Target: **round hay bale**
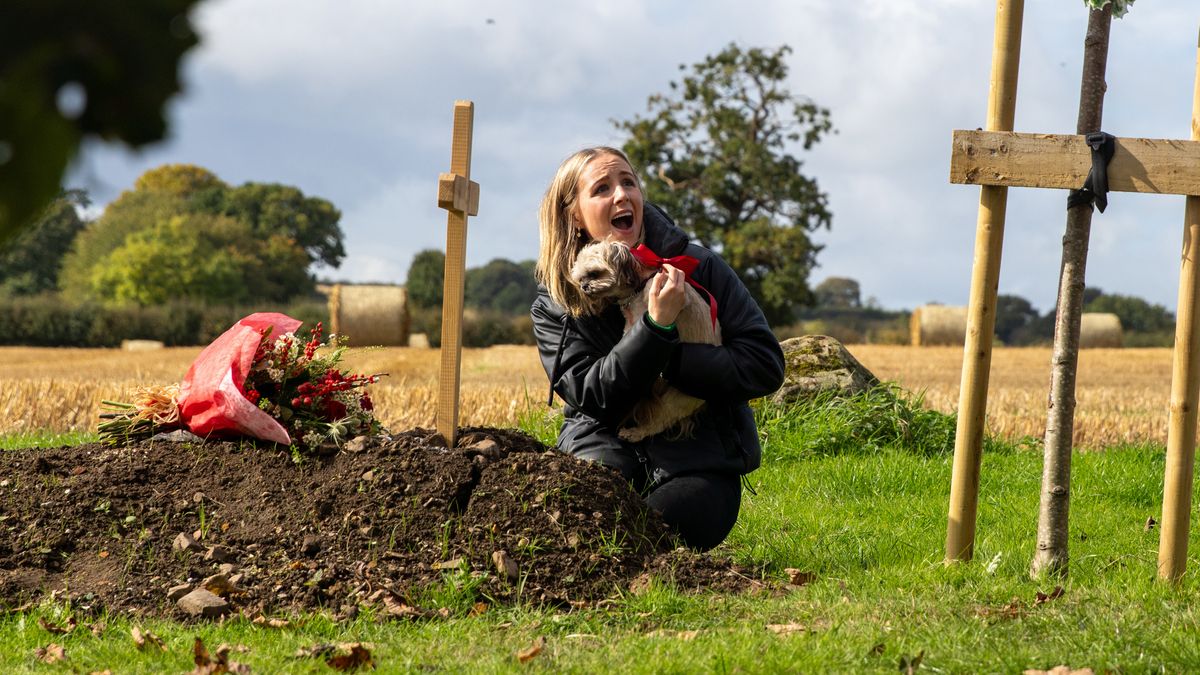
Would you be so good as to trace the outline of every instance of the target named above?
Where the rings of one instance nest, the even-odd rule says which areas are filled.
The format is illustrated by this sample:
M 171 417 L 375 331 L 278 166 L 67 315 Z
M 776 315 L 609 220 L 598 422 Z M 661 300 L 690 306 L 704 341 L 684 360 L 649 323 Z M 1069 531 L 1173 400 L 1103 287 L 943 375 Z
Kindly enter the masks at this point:
M 348 337 L 348 344 L 354 346 L 408 346 L 410 320 L 408 311 L 406 290 L 403 286 L 378 284 L 334 284 L 328 295 L 331 332 Z
M 164 348 L 164 344 L 162 341 L 145 339 L 126 339 L 121 342 L 120 348 L 124 351 L 131 351 L 135 352 L 159 350 Z
M 1119 317 L 1112 313 L 1083 313 L 1081 319 L 1079 348 L 1120 348 L 1123 343 L 1123 330 Z
M 963 306 L 923 305 L 913 311 L 910 321 L 910 331 L 912 346 L 964 345 L 965 341 L 967 318 L 967 308 Z

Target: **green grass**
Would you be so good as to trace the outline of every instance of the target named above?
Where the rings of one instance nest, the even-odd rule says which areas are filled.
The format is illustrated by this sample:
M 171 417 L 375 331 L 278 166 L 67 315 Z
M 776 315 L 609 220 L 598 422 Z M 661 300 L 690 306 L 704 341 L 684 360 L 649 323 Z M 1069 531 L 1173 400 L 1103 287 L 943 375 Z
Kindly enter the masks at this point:
M 30 448 L 48 448 L 81 444 L 100 440 L 98 434 L 91 432 L 73 432 L 61 433 L 44 431 L 0 435 L 0 451 L 7 450 Z
M 658 583 L 641 595 L 621 594 L 612 605 L 569 612 L 499 607 L 470 617 L 471 591 L 451 578 L 426 598 L 450 608 L 450 618 L 412 622 L 380 621 L 368 615 L 340 625 L 320 615 L 295 618 L 287 629 L 269 629 L 238 620 L 219 625 L 153 621 L 137 624 L 165 638 L 169 652 L 138 651 L 129 637 L 130 620 L 113 617 L 99 638 L 84 630 L 57 637 L 38 625 L 39 618 L 58 623 L 71 608 L 55 605 L 0 616 L 0 661 L 8 672 L 183 672 L 191 669 L 191 646 L 198 635 L 212 651 L 221 643 L 249 647 L 230 656 L 260 672 L 329 672 L 321 660 L 293 657 L 297 649 L 323 642 L 369 642 L 380 672 L 844 672 L 896 672 L 916 660 L 928 672 L 1009 672 L 1065 666 L 1127 672 L 1200 670 L 1200 594 L 1190 574 L 1177 586 L 1155 580 L 1158 531 L 1144 529 L 1147 518 L 1160 518 L 1163 448 L 1133 445 L 1073 456 L 1070 577 L 1064 580 L 1031 580 L 1027 574 L 1036 532 L 1041 459 L 1029 446 L 990 441 L 983 456 L 975 561 L 949 567 L 942 564 L 952 455 L 953 418 L 925 411 L 912 398 L 868 396 L 848 401 L 825 400 L 804 409 L 756 411 L 768 445 L 763 467 L 750 477 L 757 494 L 746 494 L 739 523 L 721 550 L 773 580 L 784 580 L 787 567 L 815 574 L 809 585 L 743 595 L 687 595 Z M 66 646 L 68 662 L 49 666 L 36 663 L 33 650 L 52 641 Z M 551 441 L 555 420 L 532 417 L 527 431 Z M 517 663 L 516 653 L 543 637 L 545 649 L 526 664 Z M 1056 585 L 1063 586 L 1062 596 L 1038 603 L 1038 593 L 1050 595 Z M 767 626 L 790 626 L 782 635 Z M 1188 570 L 1200 569 L 1193 555 Z

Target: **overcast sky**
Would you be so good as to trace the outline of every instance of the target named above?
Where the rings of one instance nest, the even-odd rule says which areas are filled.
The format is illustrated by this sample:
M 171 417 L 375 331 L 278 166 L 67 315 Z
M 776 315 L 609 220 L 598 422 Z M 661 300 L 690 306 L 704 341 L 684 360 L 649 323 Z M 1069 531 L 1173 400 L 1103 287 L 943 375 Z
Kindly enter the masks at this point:
M 136 154 L 110 145 L 87 145 L 68 184 L 88 189 L 99 205 L 110 201 L 147 169 L 169 162 L 204 165 L 231 185 L 250 181 L 292 184 L 341 208 L 348 256 L 340 269 L 319 272 L 340 280 L 402 283 L 415 252 L 445 246 L 445 213 L 436 207 L 437 174 L 449 170 L 452 110 L 456 98 L 476 103 L 472 178 L 481 184 L 480 214 L 469 222 L 468 265 L 537 257 L 536 205 L 560 160 L 581 146 L 624 141 L 610 121 L 645 113 L 647 96 L 666 91 L 680 64 L 692 64 L 736 41 L 741 47 L 791 46 L 789 89 L 830 109 L 838 133 L 798 156 L 831 200 L 832 228 L 816 235 L 824 246 L 812 284 L 831 276 L 849 276 L 886 309 L 910 309 L 926 302 L 967 303 L 979 188 L 948 183 L 951 132 L 984 126 L 996 3 L 983 0 L 607 0 L 583 3 L 564 0 L 405 0 L 205 0 L 192 16 L 203 41 L 184 61 L 185 92 L 170 105 L 171 138 Z M 1192 1 L 1141 0 L 1112 29 L 1103 129 L 1122 137 L 1189 139 L 1200 11 Z M 1175 310 L 1185 198 L 1113 193 L 1106 213 L 1094 217 L 1087 277 L 1089 286 L 1145 298 Z M 1082 0 L 1026 2 L 1015 130 L 1074 134 L 1086 14 Z M 1065 216 L 1065 191 L 1011 189 L 999 292 L 1024 296 L 1043 312 L 1054 306 Z

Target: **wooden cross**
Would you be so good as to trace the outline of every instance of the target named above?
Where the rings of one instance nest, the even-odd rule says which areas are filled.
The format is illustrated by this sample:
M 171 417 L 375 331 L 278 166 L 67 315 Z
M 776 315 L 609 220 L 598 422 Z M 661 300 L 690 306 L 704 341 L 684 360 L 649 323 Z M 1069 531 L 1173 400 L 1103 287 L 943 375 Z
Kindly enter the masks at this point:
M 946 544 L 946 561 L 969 560 L 973 552 L 981 452 L 1004 221 L 1008 187 L 1081 188 L 1091 166 L 1091 152 L 1083 136 L 1012 133 L 1019 54 L 1023 0 L 998 0 L 987 126 L 987 130 L 954 131 L 950 182 L 981 185 L 981 190 L 960 395 Z M 1177 580 L 1185 571 L 1200 388 L 1200 273 L 1197 262 L 1200 257 L 1200 48 L 1199 44 L 1190 141 L 1119 138 L 1107 172 L 1110 191 L 1187 195 L 1176 329 L 1158 569 L 1159 578 Z
M 451 449 L 456 443 L 459 412 L 459 391 L 461 366 L 462 326 L 465 274 L 465 247 L 468 216 L 478 215 L 479 185 L 470 180 L 470 171 L 473 123 L 473 103 L 469 101 L 456 101 L 454 107 L 452 148 L 450 173 L 440 173 L 438 185 L 438 206 L 447 210 L 447 241 L 445 258 L 441 345 L 441 360 L 437 414 L 437 430 Z

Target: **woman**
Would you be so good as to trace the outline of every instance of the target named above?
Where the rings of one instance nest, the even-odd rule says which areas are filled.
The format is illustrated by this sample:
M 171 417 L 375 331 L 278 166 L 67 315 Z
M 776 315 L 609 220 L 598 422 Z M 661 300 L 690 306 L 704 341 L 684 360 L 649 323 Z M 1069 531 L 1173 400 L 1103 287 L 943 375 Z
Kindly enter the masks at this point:
M 759 466 L 761 450 L 748 400 L 768 394 L 781 386 L 783 373 L 783 354 L 761 311 L 731 268 L 715 254 L 693 243 L 658 207 L 644 202 L 638 179 L 624 153 L 608 146 L 581 150 L 562 162 L 540 206 L 539 294 L 531 310 L 540 356 L 552 388 L 564 401 L 564 423 L 558 439 L 558 449 L 611 467 L 629 479 L 689 547 L 705 551 L 723 541 L 736 521 L 741 499 L 740 476 Z M 663 258 L 685 254 L 700 260 L 692 276 L 716 301 L 723 345 L 681 343 L 673 324 L 690 290 L 684 272 L 668 264 L 649 281 L 648 311 L 627 333 L 621 311 L 614 303 L 595 311 L 568 276 L 579 250 L 589 241 L 614 239 L 633 246 L 643 244 Z M 665 433 L 634 443 L 623 442 L 617 434 L 627 414 L 660 374 L 677 389 L 707 402 L 694 417 L 693 432 L 684 438 Z

